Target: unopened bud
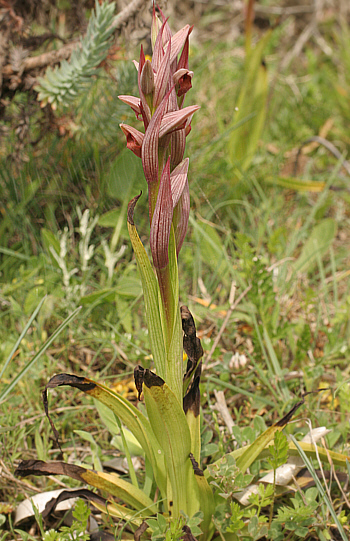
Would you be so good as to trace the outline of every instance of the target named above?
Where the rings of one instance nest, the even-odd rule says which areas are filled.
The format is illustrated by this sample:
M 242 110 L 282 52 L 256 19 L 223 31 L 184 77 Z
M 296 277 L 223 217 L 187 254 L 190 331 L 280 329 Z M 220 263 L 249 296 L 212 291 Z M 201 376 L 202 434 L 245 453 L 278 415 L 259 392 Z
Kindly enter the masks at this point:
M 162 25 L 161 21 L 159 19 L 156 14 L 154 3 L 153 6 L 153 11 L 151 29 L 151 36 L 152 52 L 154 49 L 155 43 L 160 29 Z
M 141 89 L 145 96 L 146 97 L 152 94 L 154 90 L 155 87 L 154 82 L 154 75 L 152 66 L 150 61 L 147 59 L 143 67 L 141 74 L 140 81 L 140 85 Z

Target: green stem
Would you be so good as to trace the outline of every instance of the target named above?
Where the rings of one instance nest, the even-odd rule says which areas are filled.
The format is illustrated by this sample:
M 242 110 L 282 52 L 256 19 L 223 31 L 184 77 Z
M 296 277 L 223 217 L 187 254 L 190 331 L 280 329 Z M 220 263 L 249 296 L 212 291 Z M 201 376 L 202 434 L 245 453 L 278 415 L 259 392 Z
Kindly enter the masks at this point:
M 157 269 L 157 274 L 161 297 L 164 314 L 165 323 L 166 341 L 166 348 L 168 352 L 172 337 L 174 325 L 174 318 L 175 306 L 174 297 L 172 289 L 171 279 L 169 269 L 169 265 L 163 269 Z
M 270 508 L 269 521 L 269 530 L 271 527 L 273 516 L 274 504 L 276 493 L 276 469 L 274 468 L 273 487 L 273 496 Z

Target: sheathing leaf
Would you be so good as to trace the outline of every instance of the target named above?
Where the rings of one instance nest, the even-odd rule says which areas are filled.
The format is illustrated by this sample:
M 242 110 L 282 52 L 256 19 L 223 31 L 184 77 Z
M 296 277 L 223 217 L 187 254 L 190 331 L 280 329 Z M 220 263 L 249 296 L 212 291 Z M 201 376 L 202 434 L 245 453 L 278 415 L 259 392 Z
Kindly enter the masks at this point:
M 157 507 L 151 499 L 146 496 L 142 490 L 121 478 L 116 474 L 105 473 L 87 469 L 77 465 L 60 462 L 47 463 L 39 460 L 25 460 L 20 463 L 15 473 L 17 476 L 24 477 L 31 475 L 41 476 L 56 475 L 65 475 L 84 483 L 86 483 L 98 489 L 107 491 L 111 495 L 120 498 L 137 510 L 149 509 L 152 514 L 157 513 Z
M 138 266 L 141 278 L 144 295 L 146 311 L 151 348 L 155 365 L 159 376 L 166 380 L 166 350 L 164 337 L 163 326 L 159 305 L 159 286 L 151 264 L 144 247 L 140 239 L 135 226 L 128 218 L 128 229 Z
M 189 458 L 191 450 L 191 436 L 182 406 L 166 383 L 159 383 L 160 378 L 150 373 L 150 379 L 146 378 L 146 372 L 143 389 L 148 416 L 153 430 L 164 453 L 169 486 L 167 488 L 169 512 L 178 517 L 181 510 L 188 514 L 192 507 L 194 491 L 194 476 Z
M 55 388 L 59 386 L 68 385 L 79 389 L 103 403 L 111 410 L 132 433 L 136 438 L 140 444 L 152 465 L 157 483 L 162 494 L 164 494 L 166 484 L 164 460 L 163 456 L 155 453 L 154 448 L 159 447 L 148 418 L 143 414 L 125 398 L 103 385 L 95 382 L 89 379 L 67 374 L 58 374 L 51 379 L 45 388 Z
M 214 532 L 215 528 L 212 518 L 215 510 L 215 504 L 213 492 L 207 480 L 204 476 L 199 475 L 195 475 L 195 480 L 197 484 L 199 508 L 203 513 L 204 517 L 200 525 L 203 532 L 203 534 L 200 538 L 201 541 L 206 541 L 211 539 Z
M 111 516 L 130 523 L 135 526 L 140 526 L 144 518 L 149 517 L 151 513 L 149 510 L 135 512 L 135 510 L 116 503 L 117 502 L 108 503 L 104 505 L 100 503 L 92 502 L 93 504 L 98 510 Z
M 178 271 L 176 249 L 176 244 L 173 225 L 170 232 L 169 251 L 169 263 L 170 283 L 172 288 L 173 302 L 175 313 L 174 322 L 171 339 L 166 361 L 167 363 L 167 383 L 175 394 L 179 402 L 182 403 L 183 393 L 183 387 L 182 383 L 183 373 L 183 359 L 182 336 L 182 328 L 179 304 L 179 286 Z

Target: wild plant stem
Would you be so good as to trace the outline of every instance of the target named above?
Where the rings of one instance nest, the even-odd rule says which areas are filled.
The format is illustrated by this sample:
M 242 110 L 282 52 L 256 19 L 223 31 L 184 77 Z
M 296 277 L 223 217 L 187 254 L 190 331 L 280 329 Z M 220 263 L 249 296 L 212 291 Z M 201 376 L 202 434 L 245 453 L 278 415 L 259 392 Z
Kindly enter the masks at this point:
M 274 503 L 276 492 L 276 468 L 274 468 L 273 483 L 273 495 L 271 504 L 270 508 L 269 521 L 269 530 L 271 527 L 273 517 Z

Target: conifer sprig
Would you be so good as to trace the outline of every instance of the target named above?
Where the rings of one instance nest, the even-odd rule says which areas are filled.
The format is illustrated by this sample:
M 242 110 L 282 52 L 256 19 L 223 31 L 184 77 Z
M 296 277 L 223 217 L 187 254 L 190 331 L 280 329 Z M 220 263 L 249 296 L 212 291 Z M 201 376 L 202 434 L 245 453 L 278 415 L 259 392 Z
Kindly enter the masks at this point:
M 97 73 L 98 67 L 106 57 L 111 44 L 111 40 L 113 32 L 113 27 L 115 3 L 104 2 L 100 5 L 97 0 L 95 1 L 95 9 L 90 18 L 86 34 L 81 40 L 77 48 L 73 50 L 70 61 L 63 60 L 60 65 L 54 69 L 48 68 L 44 77 L 38 78 L 38 84 L 36 88 L 38 92 L 38 99 L 44 106 L 49 102 L 54 110 L 59 105 L 67 106 L 77 97 L 78 93 L 87 88 L 91 82 L 91 77 Z

